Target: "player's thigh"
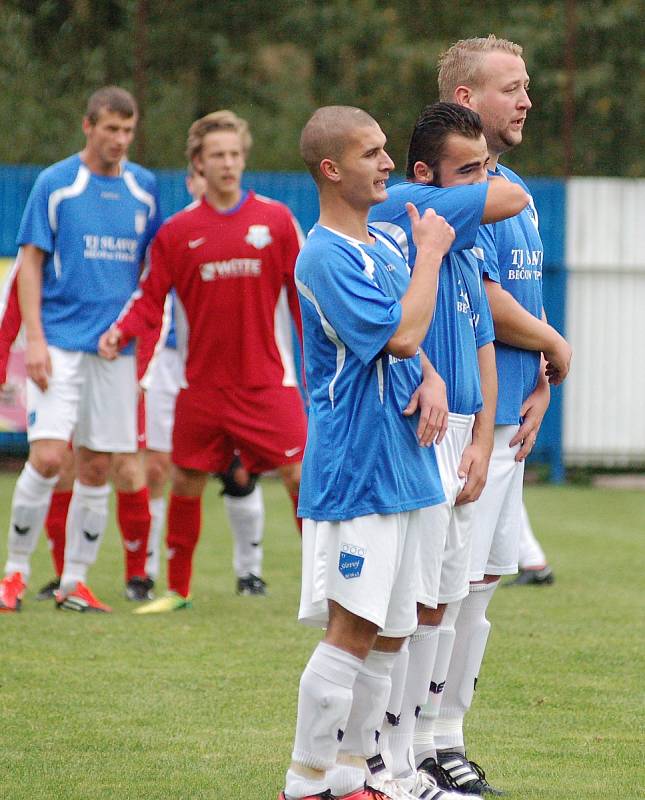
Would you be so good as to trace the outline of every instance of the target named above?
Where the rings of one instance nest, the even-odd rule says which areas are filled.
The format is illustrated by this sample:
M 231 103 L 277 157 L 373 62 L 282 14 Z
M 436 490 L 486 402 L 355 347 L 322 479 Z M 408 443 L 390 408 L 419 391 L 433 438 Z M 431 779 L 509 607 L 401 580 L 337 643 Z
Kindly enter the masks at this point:
M 522 522 L 521 518 L 524 470 L 524 462 L 518 462 L 512 479 L 508 485 L 504 503 L 499 516 L 498 522 L 491 546 L 486 567 L 486 574 L 497 575 L 514 574 L 517 570 Z
M 474 415 L 466 415 L 450 413 L 448 420 L 448 428 L 442 441 L 435 448 L 438 466 L 447 502 L 453 506 L 456 498 L 463 488 L 465 481 L 458 474 L 464 450 L 472 442 L 472 429 L 474 421 Z
M 30 443 L 40 440 L 60 440 L 66 442 L 70 440 L 77 423 L 84 380 L 84 353 L 68 351 L 49 346 L 49 351 L 52 367 L 52 371 L 47 388 L 43 393 L 33 381 L 27 379 L 27 432 Z
M 80 407 L 77 427 L 74 438 L 75 444 L 96 451 L 112 453 L 136 453 L 138 448 L 137 421 L 138 386 L 136 378 L 135 356 L 131 355 L 121 356 L 113 361 L 108 361 L 92 354 L 86 353 L 84 359 L 85 378 Z
M 156 451 L 169 453 L 172 449 L 172 432 L 174 421 L 176 401 L 181 385 L 183 373 L 183 366 L 180 357 L 175 349 L 164 348 L 159 354 L 154 364 L 145 394 L 146 414 L 146 442 L 148 449 Z
M 296 387 L 271 387 L 259 389 L 243 389 L 226 392 L 225 426 L 227 430 L 239 449 L 242 461 L 249 471 L 258 473 L 302 460 L 306 439 L 306 417 L 300 393 Z
M 454 602 L 463 598 L 467 595 L 469 590 L 474 504 L 470 503 L 452 507 L 446 535 L 445 544 L 442 560 L 438 599 L 439 603 L 444 604 Z
M 451 517 L 452 507 L 449 503 L 444 502 L 421 510 L 422 527 L 419 537 L 419 549 L 417 587 L 417 602 L 425 606 L 435 608 L 438 603 L 442 564 L 446 540 Z

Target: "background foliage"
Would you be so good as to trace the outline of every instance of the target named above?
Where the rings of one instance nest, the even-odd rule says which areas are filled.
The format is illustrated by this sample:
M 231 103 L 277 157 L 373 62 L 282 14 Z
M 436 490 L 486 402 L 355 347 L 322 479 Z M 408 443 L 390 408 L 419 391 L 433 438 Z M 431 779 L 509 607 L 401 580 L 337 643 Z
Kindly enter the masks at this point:
M 0 162 L 45 164 L 59 159 L 81 144 L 80 117 L 88 95 L 101 84 L 117 83 L 133 90 L 142 104 L 143 117 L 135 156 L 151 167 L 181 167 L 186 130 L 193 119 L 218 107 L 229 107 L 250 119 L 256 142 L 251 167 L 264 170 L 301 170 L 297 144 L 300 128 L 314 108 L 330 102 L 363 106 L 379 120 L 389 136 L 391 154 L 401 167 L 411 123 L 423 105 L 437 99 L 436 64 L 439 53 L 457 39 L 492 32 L 523 44 L 532 83 L 533 108 L 523 146 L 506 160 L 526 175 L 564 175 L 566 171 L 563 131 L 565 86 L 566 10 L 576 7 L 575 0 L 476 1 L 370 0 L 290 0 L 233 2 L 189 0 L 4 0 L 0 23 L 0 114 L 6 133 L 0 144 Z M 570 173 L 580 175 L 644 176 L 645 162 L 642 133 L 645 97 L 642 0 L 578 0 L 570 48 L 575 64 L 575 138 Z

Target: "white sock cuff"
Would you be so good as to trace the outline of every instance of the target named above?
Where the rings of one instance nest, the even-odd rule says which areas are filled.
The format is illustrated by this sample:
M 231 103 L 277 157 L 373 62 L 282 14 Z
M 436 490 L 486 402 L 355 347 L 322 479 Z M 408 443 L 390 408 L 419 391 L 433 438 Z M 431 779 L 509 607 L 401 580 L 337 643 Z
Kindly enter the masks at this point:
M 54 487 L 57 483 L 59 479 L 58 475 L 48 478 L 40 474 L 32 465 L 28 460 L 23 467 L 23 474 L 27 480 L 34 483 L 39 486 L 46 487 Z
M 110 487 L 108 483 L 98 487 L 85 485 L 76 480 L 74 480 L 73 492 L 76 496 L 86 507 L 99 512 L 105 508 L 110 492 Z
M 151 513 L 154 512 L 160 515 L 164 512 L 166 505 L 166 498 L 163 496 L 159 497 L 149 499 L 149 506 Z
M 308 667 L 319 676 L 331 682 L 348 689 L 353 687 L 356 677 L 362 665 L 361 660 L 348 652 L 324 642 L 320 642 L 311 656 Z
M 488 591 L 494 591 L 499 584 L 500 580 L 499 577 L 496 581 L 484 583 L 471 583 L 469 589 L 469 594 L 470 594 Z
M 439 635 L 440 626 L 419 625 L 417 629 L 414 634 L 410 638 L 411 642 L 418 642 Z
M 362 672 L 378 677 L 390 677 L 395 663 L 399 655 L 399 651 L 393 652 L 370 650 L 361 667 Z

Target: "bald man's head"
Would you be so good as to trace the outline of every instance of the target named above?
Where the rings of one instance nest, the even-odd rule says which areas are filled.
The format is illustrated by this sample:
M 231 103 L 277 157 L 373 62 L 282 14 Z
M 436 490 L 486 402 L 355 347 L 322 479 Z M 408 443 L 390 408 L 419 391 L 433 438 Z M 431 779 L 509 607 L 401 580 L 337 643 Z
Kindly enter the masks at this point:
M 317 184 L 321 184 L 322 176 L 320 170 L 320 164 L 325 158 L 337 161 L 342 157 L 344 149 L 354 130 L 370 126 L 378 126 L 375 120 L 364 111 L 358 108 L 347 106 L 326 106 L 316 110 L 303 129 L 300 140 L 300 153 L 305 163 Z

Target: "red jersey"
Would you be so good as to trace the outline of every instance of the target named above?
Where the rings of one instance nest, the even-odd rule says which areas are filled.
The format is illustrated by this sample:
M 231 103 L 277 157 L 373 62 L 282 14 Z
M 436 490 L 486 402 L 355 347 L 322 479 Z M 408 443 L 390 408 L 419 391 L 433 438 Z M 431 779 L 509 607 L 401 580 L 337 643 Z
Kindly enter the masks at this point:
M 302 332 L 299 304 L 294 279 L 294 268 L 302 238 L 298 224 L 284 204 L 249 192 L 238 207 L 229 212 L 218 212 L 204 199 L 171 217 L 160 229 L 151 246 L 150 267 L 116 323 L 123 335 L 122 344 L 159 324 L 166 296 L 171 287 L 175 287 L 179 318 L 185 318 L 187 331 L 186 379 L 189 387 L 260 387 L 297 385 L 293 358 L 290 314 L 294 320 L 301 340 Z
M 20 263 L 20 254 L 19 254 L 9 274 L 0 298 L 0 386 L 6 382 L 8 364 L 11 347 L 20 330 L 22 321 L 17 292 L 17 276 Z

